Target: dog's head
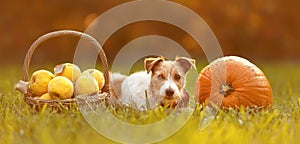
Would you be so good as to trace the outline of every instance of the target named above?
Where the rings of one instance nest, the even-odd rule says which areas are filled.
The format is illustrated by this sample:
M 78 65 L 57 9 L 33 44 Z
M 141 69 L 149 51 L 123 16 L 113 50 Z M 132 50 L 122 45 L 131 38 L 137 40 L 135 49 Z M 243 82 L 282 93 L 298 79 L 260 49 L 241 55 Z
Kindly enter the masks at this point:
M 165 105 L 171 105 L 175 106 L 179 100 L 180 101 L 183 97 L 183 89 L 185 85 L 185 80 L 186 74 L 193 66 L 195 69 L 195 60 L 184 57 L 178 57 L 173 61 L 167 61 L 163 58 L 162 57 L 158 57 L 156 58 L 147 58 L 144 62 L 147 73 L 152 73 L 151 80 L 150 88 L 153 94 L 155 100 L 158 104 Z

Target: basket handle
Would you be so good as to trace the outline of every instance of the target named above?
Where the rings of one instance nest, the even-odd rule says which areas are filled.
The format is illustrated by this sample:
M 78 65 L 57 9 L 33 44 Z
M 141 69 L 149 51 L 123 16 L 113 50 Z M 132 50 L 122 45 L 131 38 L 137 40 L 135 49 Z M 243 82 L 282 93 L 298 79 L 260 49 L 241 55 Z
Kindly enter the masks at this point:
M 29 67 L 31 60 L 32 56 L 34 52 L 40 44 L 52 38 L 69 35 L 72 36 L 80 36 L 80 37 L 90 41 L 95 47 L 97 50 L 99 54 L 101 61 L 103 65 L 103 71 L 104 75 L 105 83 L 102 89 L 103 92 L 105 92 L 109 93 L 109 76 L 108 67 L 107 58 L 104 51 L 101 46 L 96 39 L 89 35 L 78 31 L 68 30 L 59 30 L 61 31 L 56 31 L 45 34 L 38 38 L 30 47 L 25 57 L 24 63 L 23 66 L 23 79 L 26 83 L 28 81 L 29 75 Z

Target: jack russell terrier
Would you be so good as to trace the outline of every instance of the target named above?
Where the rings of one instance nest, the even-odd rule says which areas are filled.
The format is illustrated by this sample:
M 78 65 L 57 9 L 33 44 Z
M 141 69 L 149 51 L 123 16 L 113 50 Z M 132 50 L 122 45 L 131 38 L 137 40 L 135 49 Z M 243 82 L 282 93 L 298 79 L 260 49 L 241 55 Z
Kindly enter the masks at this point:
M 146 58 L 144 61 L 144 66 L 146 71 L 142 71 L 134 73 L 127 77 L 123 75 L 116 73 L 112 74 L 111 89 L 111 94 L 115 97 L 117 97 L 119 102 L 126 105 L 132 106 L 136 106 L 140 110 L 146 110 L 149 106 L 150 110 L 159 105 L 164 106 L 175 106 L 183 101 L 188 101 L 188 94 L 184 91 L 185 84 L 185 80 L 186 74 L 192 67 L 195 68 L 195 60 L 184 57 L 177 57 L 174 61 L 170 61 L 166 60 L 162 57 L 155 58 Z

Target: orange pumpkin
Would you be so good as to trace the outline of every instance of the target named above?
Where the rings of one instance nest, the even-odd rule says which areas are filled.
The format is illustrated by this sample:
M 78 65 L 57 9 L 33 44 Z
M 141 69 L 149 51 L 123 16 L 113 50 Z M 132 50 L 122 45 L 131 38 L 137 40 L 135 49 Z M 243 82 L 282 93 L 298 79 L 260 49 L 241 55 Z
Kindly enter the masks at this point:
M 198 103 L 203 103 L 207 102 L 212 103 L 217 105 L 221 105 L 221 107 L 230 107 L 234 108 L 242 106 L 249 107 L 261 107 L 266 108 L 272 106 L 272 90 L 270 85 L 267 79 L 261 70 L 253 64 L 247 60 L 243 58 L 235 56 L 226 56 L 228 57 L 223 57 L 216 60 L 202 70 L 199 75 L 195 87 L 195 98 Z

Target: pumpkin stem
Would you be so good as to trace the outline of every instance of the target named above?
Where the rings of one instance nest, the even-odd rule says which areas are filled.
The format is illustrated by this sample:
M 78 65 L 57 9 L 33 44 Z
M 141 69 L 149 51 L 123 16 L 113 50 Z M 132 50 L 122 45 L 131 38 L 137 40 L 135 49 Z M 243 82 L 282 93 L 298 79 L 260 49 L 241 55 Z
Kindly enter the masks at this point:
M 230 93 L 234 91 L 234 88 L 233 88 L 231 83 L 227 83 L 226 85 L 221 85 L 220 93 L 223 94 L 224 94 L 225 97 L 229 95 Z

